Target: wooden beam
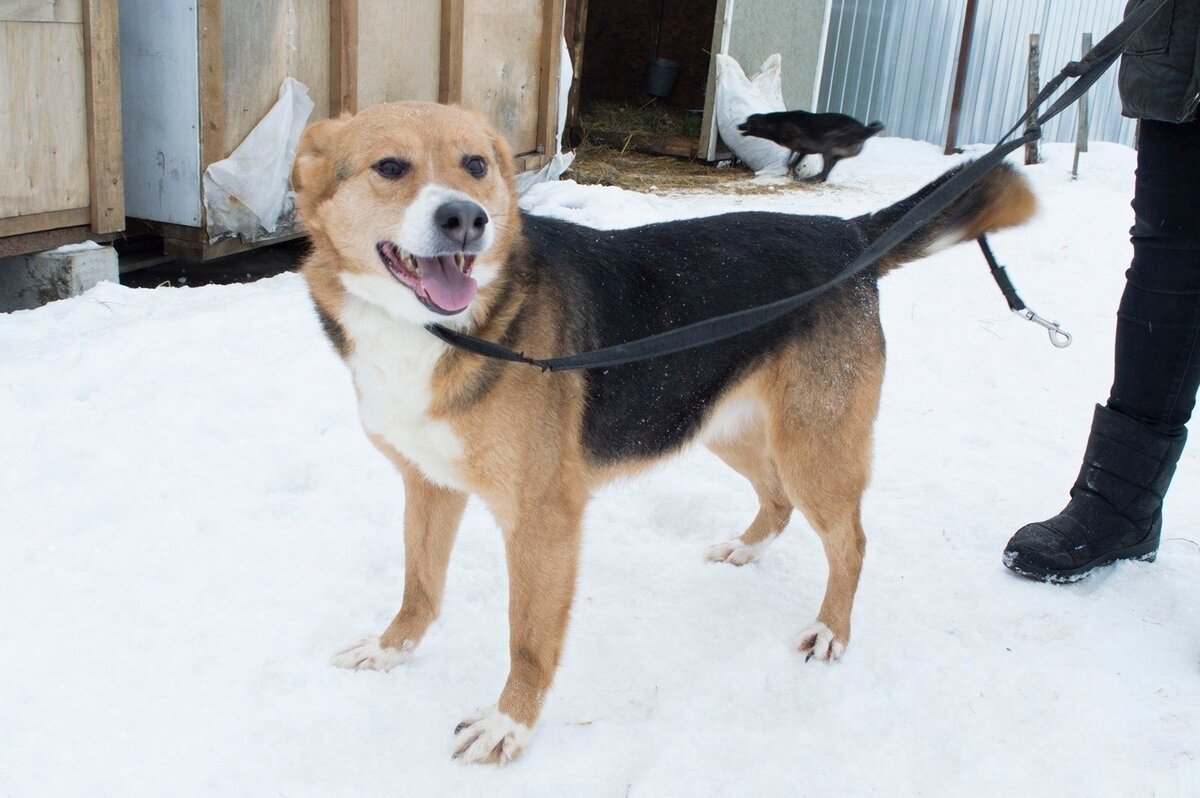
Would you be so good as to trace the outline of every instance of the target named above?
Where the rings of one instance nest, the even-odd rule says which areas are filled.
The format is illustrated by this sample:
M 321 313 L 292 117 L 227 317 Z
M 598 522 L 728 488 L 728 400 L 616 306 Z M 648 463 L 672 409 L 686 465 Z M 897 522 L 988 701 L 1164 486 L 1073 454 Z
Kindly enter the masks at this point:
M 543 0 L 543 41 L 540 72 L 539 120 L 536 152 L 554 155 L 558 128 L 559 106 L 559 77 L 561 70 L 561 52 L 564 28 L 565 0 Z
M 92 209 L 88 208 L 73 209 L 45 212 L 5 218 L 0 218 L 0 237 L 17 235 L 68 227 L 90 224 L 92 216 Z
M 34 232 L 25 234 L 0 237 L 0 258 L 4 258 L 55 249 L 64 245 L 75 244 L 90 240 L 101 242 L 108 242 L 118 235 L 114 233 L 102 234 L 93 234 L 87 226 L 77 226 Z M 86 215 L 88 209 L 82 209 Z
M 576 127 L 578 120 L 582 68 L 585 44 L 588 0 L 570 0 L 565 12 L 564 31 L 569 36 L 568 47 L 571 56 L 572 70 L 572 82 L 568 96 L 566 123 L 566 129 L 572 129 Z
M 716 55 L 724 52 L 728 35 L 727 22 L 731 21 L 733 0 L 717 0 L 716 7 L 705 94 L 705 102 L 698 151 L 701 158 L 711 161 L 716 159 L 718 136 L 715 111 L 716 77 Z
M 439 83 L 439 101 L 443 103 L 460 103 L 462 99 L 463 69 L 463 56 L 465 44 L 465 0 L 442 0 L 442 29 Z
M 967 71 L 974 35 L 977 6 L 977 0 L 967 0 L 956 72 L 953 88 L 944 154 L 950 155 L 956 151 L 962 104 L 967 76 Z
M 1030 36 L 1027 92 L 1028 92 L 1028 103 L 1032 103 L 1040 92 L 1040 35 L 1034 32 Z M 1025 165 L 1034 165 L 1041 162 L 1038 141 L 1034 140 L 1025 145 Z M 1032 129 L 1033 124 L 1031 119 L 1025 127 L 1026 132 Z
M 330 30 L 330 117 L 336 117 L 343 113 L 357 113 L 359 100 L 358 95 L 359 0 L 330 0 L 331 23 Z
M 198 0 L 200 106 L 200 133 L 201 173 L 210 165 L 227 157 L 224 144 L 224 86 L 225 82 L 223 56 L 222 23 L 222 0 Z M 202 217 L 201 226 L 205 226 L 206 222 Z
M 85 47 L 86 109 L 88 141 L 91 226 L 96 233 L 116 232 L 124 228 L 123 152 L 117 0 L 85 0 L 83 22 Z

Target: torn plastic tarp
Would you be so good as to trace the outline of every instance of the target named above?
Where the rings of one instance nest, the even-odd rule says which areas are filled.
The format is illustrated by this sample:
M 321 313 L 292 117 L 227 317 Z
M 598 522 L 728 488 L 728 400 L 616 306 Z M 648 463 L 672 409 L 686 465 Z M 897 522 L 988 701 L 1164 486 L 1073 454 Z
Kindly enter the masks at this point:
M 305 85 L 290 77 L 281 84 L 279 99 L 228 158 L 212 164 L 206 170 L 202 181 L 209 242 L 235 235 L 247 241 L 254 241 L 295 227 L 295 197 L 290 188 L 289 176 L 300 137 L 314 106 Z

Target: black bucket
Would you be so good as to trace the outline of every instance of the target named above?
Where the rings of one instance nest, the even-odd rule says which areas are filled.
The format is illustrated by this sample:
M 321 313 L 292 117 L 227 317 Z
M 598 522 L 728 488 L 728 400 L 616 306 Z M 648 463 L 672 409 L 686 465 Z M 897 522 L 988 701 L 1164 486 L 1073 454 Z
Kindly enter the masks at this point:
M 680 63 L 664 58 L 657 57 L 648 60 L 648 66 L 646 80 L 646 91 L 653 96 L 661 98 L 668 98 L 672 92 L 680 71 Z

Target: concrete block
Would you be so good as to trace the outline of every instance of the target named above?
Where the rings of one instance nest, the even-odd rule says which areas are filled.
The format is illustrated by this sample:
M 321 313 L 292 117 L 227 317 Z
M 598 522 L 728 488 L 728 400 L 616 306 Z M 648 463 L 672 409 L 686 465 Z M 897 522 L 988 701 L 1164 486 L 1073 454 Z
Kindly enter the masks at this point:
M 119 282 L 118 258 L 115 249 L 86 241 L 84 244 L 70 245 L 51 251 L 0 259 L 0 312 L 35 308 L 52 301 L 79 295 L 102 281 Z

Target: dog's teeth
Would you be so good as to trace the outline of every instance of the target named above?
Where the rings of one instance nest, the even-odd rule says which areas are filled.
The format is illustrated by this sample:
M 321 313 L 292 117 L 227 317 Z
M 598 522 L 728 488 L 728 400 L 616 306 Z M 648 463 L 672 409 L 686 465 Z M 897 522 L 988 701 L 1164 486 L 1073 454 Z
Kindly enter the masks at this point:
M 455 254 L 455 261 L 456 265 L 460 270 L 464 267 L 465 263 L 465 257 L 462 253 Z

